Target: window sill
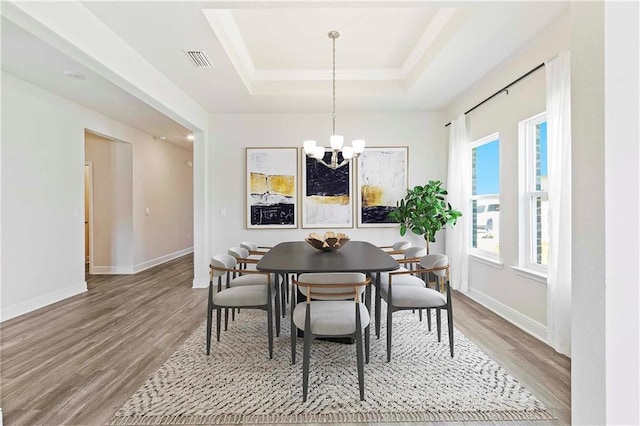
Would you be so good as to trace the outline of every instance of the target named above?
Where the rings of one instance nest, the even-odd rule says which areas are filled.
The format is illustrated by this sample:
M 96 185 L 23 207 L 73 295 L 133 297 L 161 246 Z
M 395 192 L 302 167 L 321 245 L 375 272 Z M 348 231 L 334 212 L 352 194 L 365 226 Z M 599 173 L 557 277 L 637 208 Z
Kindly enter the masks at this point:
M 541 282 L 547 284 L 547 278 L 546 274 L 535 270 L 514 266 L 509 267 L 514 270 L 516 274 L 517 274 L 526 278 Z
M 492 267 L 496 269 L 503 269 L 504 265 L 500 260 L 486 257 L 475 254 L 470 253 L 469 256 L 470 259 L 476 261 L 476 262 L 485 264 Z

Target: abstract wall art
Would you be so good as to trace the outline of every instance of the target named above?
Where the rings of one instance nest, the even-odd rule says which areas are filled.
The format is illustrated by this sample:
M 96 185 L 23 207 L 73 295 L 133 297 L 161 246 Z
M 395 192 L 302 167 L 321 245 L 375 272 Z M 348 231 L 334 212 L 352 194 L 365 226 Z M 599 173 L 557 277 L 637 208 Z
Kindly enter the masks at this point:
M 247 216 L 246 220 L 247 228 L 297 228 L 297 181 L 298 161 L 297 148 L 246 148 Z
M 302 228 L 353 228 L 353 201 L 352 166 L 351 162 L 339 169 L 333 170 L 319 163 L 314 158 L 307 158 L 302 150 L 303 161 L 302 176 Z M 327 151 L 324 160 L 330 162 L 331 153 Z M 337 160 L 342 161 L 342 157 L 340 153 Z
M 408 147 L 368 147 L 358 159 L 357 199 L 357 227 L 389 227 L 396 226 L 388 217 L 389 212 L 395 207 L 397 202 L 406 195 L 408 186 Z

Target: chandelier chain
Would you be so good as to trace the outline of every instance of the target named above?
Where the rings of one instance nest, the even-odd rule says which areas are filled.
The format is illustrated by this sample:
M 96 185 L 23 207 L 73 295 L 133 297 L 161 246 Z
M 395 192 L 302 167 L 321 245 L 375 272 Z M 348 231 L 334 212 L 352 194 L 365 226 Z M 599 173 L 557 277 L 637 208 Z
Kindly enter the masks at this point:
M 336 109 L 336 54 L 335 45 L 336 41 L 336 37 L 332 37 L 333 43 L 333 71 L 332 76 L 333 86 L 332 84 L 333 92 L 333 111 L 332 115 L 333 133 L 331 134 L 335 135 L 336 133 L 335 129 Z

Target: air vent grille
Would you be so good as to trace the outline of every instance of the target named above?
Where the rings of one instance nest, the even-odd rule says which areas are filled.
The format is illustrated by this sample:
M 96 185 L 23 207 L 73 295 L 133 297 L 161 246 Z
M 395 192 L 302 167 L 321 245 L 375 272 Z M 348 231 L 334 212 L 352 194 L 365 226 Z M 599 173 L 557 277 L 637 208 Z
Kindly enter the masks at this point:
M 192 64 L 197 68 L 211 68 L 212 65 L 206 54 L 202 51 L 192 50 L 183 50 L 189 58 Z

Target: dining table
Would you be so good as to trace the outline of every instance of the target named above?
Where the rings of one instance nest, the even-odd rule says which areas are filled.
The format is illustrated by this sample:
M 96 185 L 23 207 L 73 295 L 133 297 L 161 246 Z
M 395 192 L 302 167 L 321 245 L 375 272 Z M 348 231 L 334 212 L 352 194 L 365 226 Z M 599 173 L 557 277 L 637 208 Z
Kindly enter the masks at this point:
M 365 241 L 350 241 L 336 250 L 318 250 L 305 241 L 291 241 L 277 244 L 261 257 L 256 266 L 258 270 L 276 274 L 284 278 L 290 274 L 334 272 L 359 272 L 371 275 L 373 284 L 379 289 L 380 279 L 380 272 L 392 271 L 399 268 L 398 262 L 387 253 L 375 245 Z M 368 285 L 365 295 L 365 304 L 369 310 L 371 306 L 371 290 Z M 369 326 L 365 333 L 365 345 L 369 345 Z M 296 300 L 291 300 L 292 310 Z M 376 306 L 377 311 L 380 306 Z

